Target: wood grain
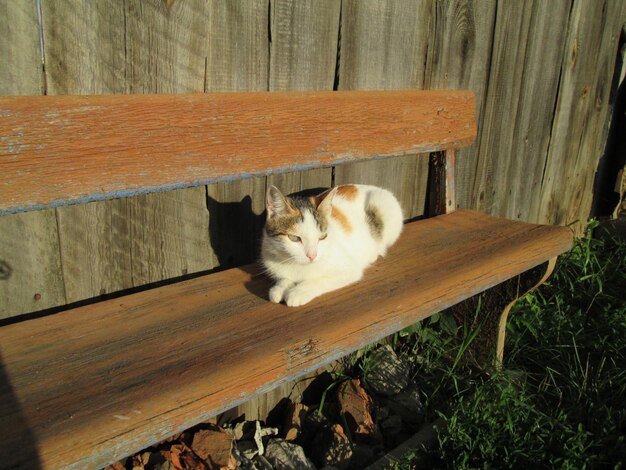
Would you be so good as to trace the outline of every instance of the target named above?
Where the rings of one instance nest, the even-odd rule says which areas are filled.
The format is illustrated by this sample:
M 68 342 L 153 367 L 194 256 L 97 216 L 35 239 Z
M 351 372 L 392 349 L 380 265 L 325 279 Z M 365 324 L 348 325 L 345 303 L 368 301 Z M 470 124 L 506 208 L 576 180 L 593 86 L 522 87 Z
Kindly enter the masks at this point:
M 464 91 L 393 92 L 230 93 L 173 95 L 31 97 L 27 98 L 11 97 L 0 98 L 1 127 L 4 140 L 0 148 L 0 171 L 7 176 L 0 188 L 0 213 L 123 196 L 276 172 L 322 166 L 377 157 L 416 153 L 469 144 L 475 135 L 473 94 Z
M 201 1 L 177 2 L 168 9 L 161 0 L 140 2 L 46 2 L 42 11 L 47 60 L 51 65 L 46 69 L 50 92 L 56 94 L 178 92 L 204 90 L 206 44 L 208 35 L 206 3 Z M 64 280 L 68 303 L 167 278 L 210 268 L 208 221 L 204 189 L 195 187 L 187 192 L 181 190 L 163 194 L 151 194 L 123 200 L 103 201 L 77 206 L 57 208 Z M 95 179 L 99 179 L 100 172 L 96 170 Z
M 17 2 L 5 1 L 0 2 L 0 56 L 2 63 L 0 70 L 0 95 L 33 95 L 44 94 L 44 82 L 42 68 L 42 61 L 40 49 L 37 10 L 37 2 L 33 0 Z
M 270 24 L 270 64 L 269 91 L 296 91 L 332 90 L 334 86 L 341 10 L 341 2 L 337 0 L 307 0 L 303 1 L 285 0 L 271 1 Z M 266 185 L 273 184 L 287 194 L 311 188 L 332 186 L 332 167 L 303 171 L 282 173 L 268 176 Z
M 496 0 L 439 0 L 433 5 L 434 9 L 428 42 L 427 64 L 424 89 L 471 89 L 476 97 L 476 107 L 478 127 L 482 130 L 483 116 L 491 63 L 493 38 L 496 10 Z M 473 208 L 476 200 L 472 195 L 477 163 L 479 146 L 477 141 L 469 147 L 456 151 L 456 189 L 458 207 Z
M 268 91 L 269 71 L 269 0 L 252 2 L 209 2 L 209 38 L 205 79 L 205 91 L 212 92 L 243 91 Z M 207 185 L 207 205 L 209 216 L 211 250 L 214 266 L 230 267 L 255 261 L 257 254 L 257 240 L 261 225 L 260 215 L 264 208 L 266 177 L 256 177 L 242 181 L 231 181 Z
M 560 0 L 548 3 L 542 1 L 524 2 L 506 2 L 498 4 L 488 89 L 480 137 L 479 152 L 473 192 L 474 202 L 473 207 L 493 215 L 529 221 L 531 201 L 538 191 L 543 174 L 550 137 L 547 129 L 551 128 L 558 88 L 562 47 L 566 32 L 570 0 Z
M 335 70 L 339 32 L 341 0 L 271 0 L 271 25 L 269 91 L 280 91 L 297 90 L 301 91 L 324 90 L 332 90 L 335 79 Z
M 340 90 L 370 90 L 423 89 L 428 43 L 428 38 L 433 4 L 430 0 L 417 2 L 403 2 L 392 0 L 365 2 L 354 0 L 343 0 L 342 5 L 341 39 L 338 86 Z M 352 183 L 367 183 L 382 186 L 392 190 L 403 206 L 406 218 L 424 214 L 424 207 L 428 166 L 428 159 L 419 159 L 416 166 L 414 159 L 391 159 L 387 161 L 361 164 L 348 164 L 335 168 L 335 184 Z
M 544 176 L 539 183 L 539 196 L 535 198 L 532 210 L 535 220 L 564 224 L 578 221 L 577 227 L 580 233 L 584 230 L 591 206 L 594 176 L 605 145 L 610 117 L 610 95 L 621 28 L 626 20 L 626 3 L 618 0 L 606 0 L 592 3 L 575 0 L 569 21 L 567 36 L 563 50 L 561 76 L 558 100 L 556 106 Z
M 57 227 L 54 209 L 33 213 L 0 217 L 0 318 L 5 318 L 66 303 L 61 268 Z M 44 92 L 44 79 L 40 47 L 36 1 L 13 2 L 2 1 L 0 7 L 0 95 L 37 95 Z M 1 181 L 7 176 L 2 174 Z
M 291 380 L 507 279 L 569 249 L 573 240 L 568 228 L 539 226 L 503 220 L 460 209 L 451 214 L 409 224 L 397 245 L 390 250 L 388 257 L 369 268 L 363 281 L 297 309 L 267 302 L 268 282 L 251 267 L 238 268 L 37 319 L 3 327 L 0 350 L 8 379 L 22 407 L 32 434 L 36 437 L 43 468 L 78 468 L 102 466 L 175 433 L 285 381 Z M 0 444 L 12 430 L 10 424 L 16 411 L 0 399 Z M 10 466 L 27 457 L 1 446 L 2 461 Z

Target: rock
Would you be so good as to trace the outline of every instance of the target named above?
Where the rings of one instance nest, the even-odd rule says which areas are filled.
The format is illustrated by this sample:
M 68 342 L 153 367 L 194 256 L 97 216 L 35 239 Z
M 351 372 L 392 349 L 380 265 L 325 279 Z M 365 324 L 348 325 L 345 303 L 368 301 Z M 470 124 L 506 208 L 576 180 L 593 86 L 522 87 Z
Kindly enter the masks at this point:
M 278 470 L 316 470 L 315 466 L 306 456 L 302 447 L 292 443 L 287 442 L 282 439 L 275 438 L 270 440 L 265 450 L 264 456 L 271 465 L 273 467 Z
M 311 443 L 314 439 L 317 433 L 320 428 L 330 426 L 330 422 L 324 415 L 320 415 L 317 411 L 313 411 L 308 414 L 305 419 L 301 434 L 301 442 Z
M 283 436 L 286 441 L 291 442 L 296 440 L 301 435 L 305 420 L 308 413 L 309 409 L 306 405 L 299 403 L 291 403 L 288 408 L 285 417 L 285 422 L 283 428 Z
M 257 455 L 252 462 L 254 466 L 254 470 L 275 470 L 269 461 L 263 456 Z M 276 469 L 276 470 L 280 470 L 281 469 Z
M 351 444 L 342 427 L 338 423 L 330 426 L 322 426 L 317 433 L 311 447 L 311 458 L 321 467 L 329 465 L 335 466 L 340 470 L 346 469 L 350 462 L 352 455 L 352 449 Z
M 402 430 L 402 418 L 397 415 L 391 415 L 385 419 L 380 422 L 380 426 L 384 435 L 387 437 L 393 436 L 399 434 Z
M 208 461 L 210 468 L 214 468 L 227 467 L 230 461 L 232 446 L 232 436 L 220 427 L 215 425 L 210 425 L 209 429 L 201 429 L 195 433 L 190 447 L 203 461 Z
M 375 453 L 373 447 L 368 445 L 358 444 L 354 446 L 352 458 L 351 457 L 349 468 L 356 470 L 360 470 L 364 468 L 374 460 Z
M 389 398 L 388 405 L 389 408 L 392 413 L 400 416 L 405 423 L 414 424 L 418 424 L 423 421 L 424 411 L 419 392 L 416 387 L 411 387 L 396 395 Z
M 341 412 L 344 416 L 353 440 L 358 441 L 380 441 L 382 437 L 374 421 L 373 416 L 374 404 L 372 399 L 361 385 L 360 379 L 354 379 L 352 380 L 343 382 L 337 390 L 337 399 Z
M 256 427 L 254 435 L 254 441 L 257 446 L 259 455 L 263 455 L 264 453 L 263 437 L 269 436 L 273 436 L 278 435 L 278 428 L 265 428 L 261 427 L 260 421 L 256 421 Z
M 241 455 L 251 461 L 259 452 L 258 448 L 256 443 L 252 441 L 242 441 L 237 442 L 236 446 L 238 450 Z
M 219 468 L 221 467 L 214 467 L 209 465 L 194 452 L 185 444 L 176 444 L 171 446 L 169 458 L 174 466 L 177 470 L 202 470 Z M 229 456 L 230 458 L 230 451 Z
M 368 390 L 382 396 L 392 396 L 401 392 L 404 387 L 408 384 L 409 376 L 409 368 L 407 364 L 399 359 L 393 350 L 390 345 L 384 345 L 373 352 L 368 361 L 370 365 L 365 374 L 364 378 L 364 382 Z

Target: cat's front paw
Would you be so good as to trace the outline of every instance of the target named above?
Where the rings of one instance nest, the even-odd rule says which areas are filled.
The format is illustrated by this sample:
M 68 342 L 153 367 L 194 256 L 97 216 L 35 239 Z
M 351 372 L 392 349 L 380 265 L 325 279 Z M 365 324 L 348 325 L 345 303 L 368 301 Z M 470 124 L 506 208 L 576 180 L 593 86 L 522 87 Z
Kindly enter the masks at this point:
M 284 285 L 278 284 L 269 289 L 269 298 L 271 302 L 276 303 L 280 303 L 283 299 L 286 288 Z
M 284 299 L 287 306 L 294 307 L 300 306 L 305 304 L 311 301 L 316 295 L 308 289 L 297 286 L 286 292 Z

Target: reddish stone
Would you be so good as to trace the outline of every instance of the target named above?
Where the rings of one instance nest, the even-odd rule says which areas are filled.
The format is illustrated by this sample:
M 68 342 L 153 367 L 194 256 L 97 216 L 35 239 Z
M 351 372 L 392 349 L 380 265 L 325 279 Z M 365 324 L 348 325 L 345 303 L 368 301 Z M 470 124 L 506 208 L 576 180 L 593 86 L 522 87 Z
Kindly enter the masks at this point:
M 350 432 L 354 440 L 369 440 L 380 441 L 382 438 L 379 430 L 373 418 L 374 407 L 373 400 L 362 386 L 358 378 L 342 383 L 338 390 L 337 395 L 340 411 L 345 417 Z

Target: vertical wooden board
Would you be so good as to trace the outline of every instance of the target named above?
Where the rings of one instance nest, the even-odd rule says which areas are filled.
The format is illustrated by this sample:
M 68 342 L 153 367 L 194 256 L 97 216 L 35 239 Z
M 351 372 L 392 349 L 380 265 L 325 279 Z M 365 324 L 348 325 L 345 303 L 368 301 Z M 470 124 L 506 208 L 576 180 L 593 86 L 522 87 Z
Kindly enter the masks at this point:
M 0 318 L 6 318 L 29 312 L 35 311 L 65 303 L 65 296 L 61 271 L 57 226 L 54 210 L 50 210 L 5 216 L 0 219 Z
M 129 248 L 130 236 L 128 199 L 119 199 L 110 201 L 60 207 L 56 209 L 59 226 L 59 236 L 67 301 L 69 303 L 121 290 L 132 286 L 132 274 L 131 253 Z
M 77 94 L 88 93 L 202 92 L 204 88 L 208 8 L 204 1 L 166 3 L 158 0 L 140 2 L 134 0 L 123 4 L 116 2 L 48 2 L 43 11 L 47 59 L 54 65 L 47 69 L 52 92 Z M 208 221 L 204 190 L 200 188 L 99 203 L 92 206 L 77 206 L 65 211 L 59 210 L 60 236 L 65 249 L 61 250 L 68 298 L 72 301 L 167 278 L 210 268 Z M 93 222 L 105 223 L 113 220 L 117 221 L 114 227 L 99 227 Z M 79 47 L 75 44 L 76 38 L 85 36 Z M 92 258 L 88 264 L 83 261 L 88 256 Z
M 332 90 L 335 78 L 341 0 L 272 0 L 271 5 L 271 18 L 270 77 L 269 91 L 306 90 Z
M 182 0 L 167 2 L 160 0 L 133 0 L 125 3 L 126 61 L 126 79 L 130 93 L 169 93 L 200 92 L 204 90 L 205 66 L 209 28 L 209 9 L 206 0 Z
M 87 0 L 41 0 L 43 38 L 47 89 L 49 94 L 107 94 L 128 92 L 125 63 L 125 19 L 123 3 L 115 0 L 105 0 L 94 2 Z
M 271 28 L 269 91 L 310 90 L 332 90 L 334 85 L 341 11 L 341 0 L 308 0 L 304 1 L 286 0 L 276 0 L 271 2 Z M 305 189 L 320 187 L 330 187 L 332 183 L 332 168 L 326 168 L 268 176 L 267 184 L 273 184 L 287 194 Z
M 86 0 L 76 2 L 67 0 L 53 1 L 43 0 L 41 4 L 46 79 L 48 94 L 107 94 L 128 92 L 126 79 L 124 15 L 123 4 L 112 0 L 93 2 Z M 59 231 L 63 275 L 68 303 L 131 287 L 132 281 L 128 216 L 126 200 L 99 202 L 56 209 Z
M 615 61 L 621 28 L 626 20 L 626 3 L 620 0 L 606 0 L 595 2 L 574 0 L 568 33 L 562 59 L 561 81 L 545 171 L 540 190 L 540 195 L 533 211 L 537 220 L 546 223 L 567 224 L 578 221 L 577 229 L 581 232 L 589 215 L 591 204 L 595 171 L 606 141 L 609 121 L 609 97 L 615 66 Z
M 506 2 L 498 4 L 489 85 L 480 135 L 477 171 L 473 193 L 473 206 L 487 213 L 515 219 L 531 221 L 530 210 L 533 198 L 537 197 L 545 163 L 558 87 L 561 57 L 571 0 L 562 0 L 548 3 L 540 1 L 528 2 Z
M 125 3 L 126 33 L 126 79 L 130 93 L 166 93 L 203 92 L 205 87 L 205 71 L 209 25 L 209 6 L 204 0 L 164 2 L 160 0 L 134 1 Z M 200 187 L 146 195 L 128 199 L 132 269 L 132 284 L 135 286 L 209 269 L 214 266 L 211 255 L 205 187 Z
M 269 43 L 268 22 L 269 0 L 263 0 L 252 2 L 229 1 L 225 2 L 209 2 L 209 36 L 207 58 L 205 91 L 215 92 L 220 91 L 266 91 L 268 87 L 269 53 Z
M 264 91 L 268 89 L 269 53 L 269 33 L 268 26 L 269 0 L 254 2 L 210 2 L 209 7 L 209 34 L 205 86 L 205 91 Z M 229 267 L 254 261 L 258 255 L 258 239 L 262 225 L 262 213 L 264 209 L 265 189 L 265 176 L 252 179 L 209 185 L 207 189 L 207 205 L 209 212 L 209 229 L 211 245 L 211 254 L 214 266 Z
M 472 0 L 447 0 L 436 2 L 433 17 L 433 25 L 430 31 L 425 85 L 425 89 L 470 89 L 475 93 L 478 128 L 482 129 L 482 120 L 491 60 L 492 44 L 496 10 L 496 0 L 490 0 L 477 2 Z M 456 151 L 456 185 L 457 207 L 472 208 L 472 183 L 477 162 L 479 145 L 477 140 L 473 145 Z
M 213 266 L 209 238 L 209 222 L 206 204 L 206 187 L 201 187 L 149 194 L 129 199 L 130 212 L 129 216 L 132 245 L 132 277 L 133 285 L 141 285 L 208 269 Z
M 0 69 L 0 95 L 39 95 L 44 93 L 44 85 L 40 47 L 37 5 L 37 0 L 27 0 L 18 2 L 6 0 L 0 3 L 0 57 L 2 65 Z
M 54 209 L 37 212 L 0 217 L 0 318 L 7 318 L 65 303 L 65 297 L 59 251 L 57 224 Z M 38 95 L 44 93 L 44 82 L 40 48 L 37 6 L 36 0 L 18 2 L 6 1 L 0 3 L 0 95 Z
M 345 90 L 366 89 L 423 89 L 429 34 L 433 5 L 432 1 L 404 2 L 390 0 L 373 2 L 364 2 L 353 0 L 343 0 L 342 5 L 341 38 L 339 72 L 339 89 Z M 367 183 L 384 186 L 393 181 L 393 189 L 404 208 L 406 217 L 423 215 L 428 162 L 424 157 L 415 164 L 413 156 L 404 158 L 358 164 L 348 164 L 337 167 L 335 171 L 335 183 Z

